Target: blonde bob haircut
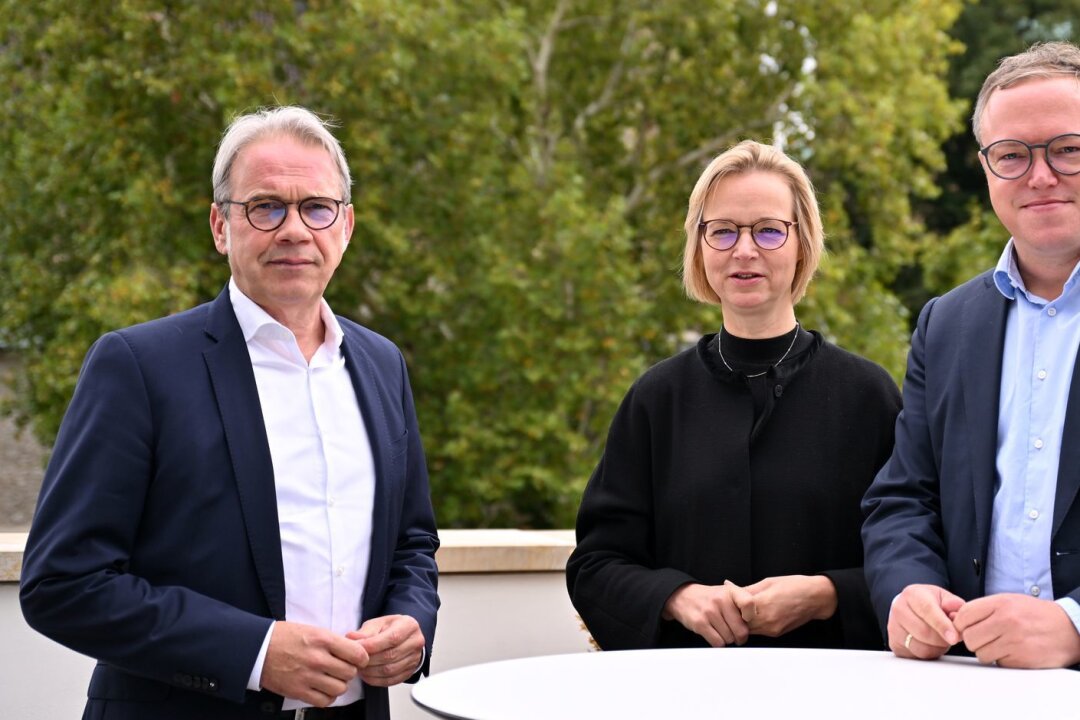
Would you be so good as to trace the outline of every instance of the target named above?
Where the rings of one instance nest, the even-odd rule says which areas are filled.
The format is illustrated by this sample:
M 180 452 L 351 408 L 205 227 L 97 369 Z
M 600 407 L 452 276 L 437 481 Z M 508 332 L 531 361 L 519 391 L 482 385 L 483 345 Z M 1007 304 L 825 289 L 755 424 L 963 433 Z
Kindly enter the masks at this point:
M 798 303 L 803 297 L 824 253 L 824 233 L 813 186 L 802 166 L 775 147 L 750 140 L 745 140 L 723 152 L 712 160 L 698 179 L 690 197 L 685 223 L 686 241 L 683 262 L 683 285 L 689 297 L 699 302 L 720 305 L 721 301 L 709 283 L 704 269 L 702 243 L 699 227 L 705 203 L 712 189 L 718 181 L 726 177 L 752 172 L 770 172 L 778 174 L 786 180 L 793 196 L 795 213 L 794 221 L 799 224 L 790 230 L 798 240 L 798 257 L 791 289 L 793 305 Z

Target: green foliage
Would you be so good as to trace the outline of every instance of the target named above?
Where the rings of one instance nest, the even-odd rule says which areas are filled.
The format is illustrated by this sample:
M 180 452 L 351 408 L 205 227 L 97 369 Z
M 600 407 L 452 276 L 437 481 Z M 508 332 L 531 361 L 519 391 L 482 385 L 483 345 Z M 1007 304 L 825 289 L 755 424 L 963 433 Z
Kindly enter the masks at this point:
M 328 291 L 333 307 L 399 342 L 409 362 L 442 526 L 568 526 L 619 399 L 645 366 L 673 352 L 686 334 L 716 329 L 719 312 L 685 300 L 679 277 L 687 196 L 703 166 L 714 154 L 744 137 L 778 141 L 808 166 L 820 194 L 831 253 L 798 316 L 804 323 L 902 373 L 907 317 L 892 288 L 897 272 L 924 252 L 927 238 L 911 204 L 936 193 L 934 175 L 944 167 L 939 144 L 962 125 L 962 105 L 949 99 L 944 81 L 949 56 L 960 48 L 945 34 L 960 10 L 959 0 L 884 0 L 775 3 L 752 0 L 640 2 L 537 0 L 511 4 L 482 0 L 392 0 L 163 3 L 146 0 L 88 3 L 0 1 L 0 77 L 9 91 L 0 106 L 0 189 L 8 213 L 0 230 L 0 342 L 21 348 L 28 363 L 13 410 L 51 441 L 88 344 L 103 331 L 185 308 L 215 295 L 228 275 L 208 236 L 209 173 L 216 142 L 232 114 L 265 104 L 297 103 L 336 117 L 354 176 L 357 228 L 350 251 Z

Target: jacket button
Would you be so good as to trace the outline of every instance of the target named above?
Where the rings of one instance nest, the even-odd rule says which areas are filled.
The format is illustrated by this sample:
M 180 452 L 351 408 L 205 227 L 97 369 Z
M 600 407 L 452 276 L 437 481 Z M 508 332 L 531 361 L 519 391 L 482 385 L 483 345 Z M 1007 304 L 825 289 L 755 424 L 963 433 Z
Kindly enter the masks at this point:
M 260 711 L 267 714 L 274 713 L 278 712 L 274 703 L 270 701 L 265 701 L 260 704 Z
M 774 395 L 778 398 L 782 396 L 783 392 L 783 385 L 777 384 L 774 388 Z

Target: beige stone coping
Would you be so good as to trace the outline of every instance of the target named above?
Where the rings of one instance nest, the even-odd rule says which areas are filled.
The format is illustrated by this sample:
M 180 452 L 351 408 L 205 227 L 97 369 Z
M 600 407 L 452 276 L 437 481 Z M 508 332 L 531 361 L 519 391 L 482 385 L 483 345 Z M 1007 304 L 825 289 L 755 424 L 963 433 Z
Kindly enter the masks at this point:
M 575 545 L 574 531 L 569 530 L 464 529 L 440 531 L 441 547 L 436 556 L 440 572 L 445 574 L 466 573 L 550 572 L 562 572 Z M 26 533 L 0 533 L 0 582 L 19 582 Z

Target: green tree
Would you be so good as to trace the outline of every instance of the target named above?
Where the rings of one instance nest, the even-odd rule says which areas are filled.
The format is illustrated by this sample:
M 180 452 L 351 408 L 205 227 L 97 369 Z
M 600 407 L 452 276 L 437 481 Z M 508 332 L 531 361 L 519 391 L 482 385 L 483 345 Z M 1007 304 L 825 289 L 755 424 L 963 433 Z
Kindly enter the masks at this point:
M 945 35 L 960 9 L 959 0 L 811 1 L 793 4 L 739 0 L 710 3 L 595 0 L 534 0 L 513 4 L 484 0 L 367 0 L 360 2 L 165 3 L 140 0 L 81 4 L 0 0 L 0 77 L 11 90 L 0 103 L 0 183 L 8 214 L 0 232 L 0 341 L 21 349 L 28 363 L 12 409 L 49 442 L 56 430 L 87 345 L 106 330 L 181 309 L 214 296 L 227 278 L 227 265 L 213 250 L 206 223 L 213 146 L 232 114 L 264 104 L 299 103 L 336 117 L 356 183 L 357 234 L 328 294 L 333 307 L 398 341 L 410 365 L 441 525 L 564 526 L 572 522 L 582 487 L 603 446 L 607 424 L 632 378 L 696 333 L 717 328 L 719 312 L 685 300 L 679 280 L 683 218 L 691 185 L 709 158 L 741 138 L 774 139 L 807 165 L 820 192 L 831 254 L 799 314 L 803 323 L 900 373 L 906 339 L 906 316 L 891 284 L 927 241 L 911 202 L 936 194 L 933 176 L 944 167 L 939 145 L 961 124 L 961 105 L 949 99 L 945 83 L 948 58 L 959 47 Z

